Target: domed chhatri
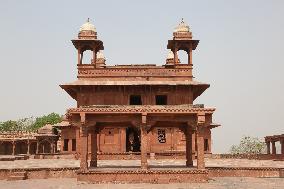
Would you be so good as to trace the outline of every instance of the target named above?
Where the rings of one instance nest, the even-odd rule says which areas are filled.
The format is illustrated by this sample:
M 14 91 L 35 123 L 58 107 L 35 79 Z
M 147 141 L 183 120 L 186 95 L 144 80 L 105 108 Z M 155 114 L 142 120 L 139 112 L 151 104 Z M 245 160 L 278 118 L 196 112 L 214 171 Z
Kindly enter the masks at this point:
M 97 34 L 95 26 L 91 23 L 89 17 L 86 22 L 86 23 L 83 24 L 80 28 L 78 36 L 79 39 L 97 39 Z
M 98 68 L 102 68 L 106 66 L 105 64 L 106 60 L 102 50 L 101 50 L 97 52 L 96 59 L 97 57 L 96 62 L 96 67 Z
M 95 26 L 91 23 L 90 22 L 89 18 L 88 18 L 86 23 L 85 23 L 80 27 L 80 31 L 91 31 L 96 32 L 96 30 Z
M 97 59 L 105 59 L 105 57 L 103 53 L 103 50 L 102 52 L 101 50 L 97 52 Z
M 181 39 L 179 40 L 188 39 L 192 39 L 192 33 L 190 31 L 189 25 L 186 24 L 183 19 L 182 20 L 176 28 L 175 28 L 173 33 L 174 39 L 178 40 Z
M 174 65 L 174 55 L 173 51 L 170 50 L 167 57 L 166 61 L 166 65 Z M 180 63 L 180 61 L 178 58 L 178 63 Z
M 182 20 L 180 24 L 175 28 L 174 32 L 190 32 L 190 30 L 189 25 L 188 25 L 185 23 L 183 17 Z

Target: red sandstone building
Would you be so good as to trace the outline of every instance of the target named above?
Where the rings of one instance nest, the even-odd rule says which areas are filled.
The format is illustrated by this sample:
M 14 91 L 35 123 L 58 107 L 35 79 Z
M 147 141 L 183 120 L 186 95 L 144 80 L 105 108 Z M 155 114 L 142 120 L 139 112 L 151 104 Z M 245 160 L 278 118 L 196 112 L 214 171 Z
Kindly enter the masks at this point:
M 46 154 L 53 154 L 57 152 L 57 146 L 58 136 L 56 131 L 53 127 L 52 125 L 48 124 L 40 128 L 36 133 L 30 132 L 17 131 L 9 132 L 1 132 L 0 135 L 0 155 L 22 155 L 27 154 L 25 155 Z
M 194 100 L 209 88 L 209 84 L 203 83 L 193 80 L 192 69 L 193 69 L 192 58 L 193 51 L 197 48 L 199 41 L 193 39 L 189 27 L 182 21 L 175 29 L 172 40 L 168 40 L 169 55 L 164 65 L 123 65 L 107 66 L 102 51 L 104 47 L 102 41 L 98 39 L 95 27 L 88 20 L 80 29 L 77 39 L 71 40 L 77 50 L 78 58 L 77 62 L 78 74 L 75 82 L 60 85 L 71 97 L 77 101 L 77 107 L 68 109 L 65 122 L 56 125 L 61 129 L 61 152 L 72 152 L 78 154 L 81 162 L 80 166 L 82 170 L 87 170 L 89 166 L 97 167 L 97 155 L 104 153 L 136 153 L 141 154 L 141 169 L 147 169 L 147 154 L 185 152 L 186 156 L 186 165 L 190 167 L 193 163 L 193 158 L 197 155 L 197 165 L 198 169 L 204 169 L 204 153 L 211 153 L 211 129 L 220 125 L 212 124 L 212 115 L 216 108 L 206 108 L 202 105 L 193 105 Z M 92 51 L 93 56 L 89 64 L 83 64 L 84 52 L 88 50 Z M 179 62 L 178 53 L 181 49 L 188 53 L 188 62 Z M 90 165 L 88 165 L 88 157 L 90 161 Z
M 282 155 L 284 155 L 284 134 L 282 134 L 280 135 L 266 136 L 265 139 L 266 144 L 267 148 L 267 154 L 269 154 L 276 155 L 277 153 L 276 146 L 276 142 L 279 142 L 280 144 L 280 150 L 281 148 L 280 153 Z M 271 145 L 272 147 L 272 152 L 271 149 Z

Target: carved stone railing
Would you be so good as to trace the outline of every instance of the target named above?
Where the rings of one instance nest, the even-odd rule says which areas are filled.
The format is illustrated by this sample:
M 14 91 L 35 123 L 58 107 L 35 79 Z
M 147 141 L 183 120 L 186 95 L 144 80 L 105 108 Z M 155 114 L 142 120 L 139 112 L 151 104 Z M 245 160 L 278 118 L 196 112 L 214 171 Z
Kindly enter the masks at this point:
M 106 68 L 101 68 L 97 69 L 91 64 L 81 64 L 79 65 L 78 66 L 78 78 L 84 78 L 111 77 L 177 77 L 192 78 L 192 67 L 187 65 L 181 65 L 176 68 L 166 68 L 162 66 L 156 66 L 156 67 L 151 65 L 147 67 L 147 66 L 110 66 Z

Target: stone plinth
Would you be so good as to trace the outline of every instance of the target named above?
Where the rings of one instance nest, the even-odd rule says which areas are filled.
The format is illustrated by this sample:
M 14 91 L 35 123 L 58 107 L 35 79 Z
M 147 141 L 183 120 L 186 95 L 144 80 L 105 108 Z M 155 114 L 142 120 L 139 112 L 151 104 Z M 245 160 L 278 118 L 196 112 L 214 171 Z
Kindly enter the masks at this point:
M 101 168 L 90 170 L 84 172 L 80 171 L 77 172 L 77 180 L 92 183 L 98 183 L 96 184 L 103 183 L 152 183 L 156 184 L 175 183 L 179 183 L 204 182 L 208 181 L 208 171 L 206 170 L 189 169 L 177 170 L 143 170 L 139 169 L 133 170 L 109 170 Z

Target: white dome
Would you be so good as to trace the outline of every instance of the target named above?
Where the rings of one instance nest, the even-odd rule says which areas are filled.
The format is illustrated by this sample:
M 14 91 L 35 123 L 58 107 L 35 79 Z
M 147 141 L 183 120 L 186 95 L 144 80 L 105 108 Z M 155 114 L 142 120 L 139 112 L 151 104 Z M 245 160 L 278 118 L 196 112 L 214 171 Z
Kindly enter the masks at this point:
M 80 27 L 80 31 L 91 31 L 96 32 L 96 30 L 95 26 L 91 23 L 90 24 L 89 18 L 86 23 L 85 23 Z
M 97 52 L 97 59 L 105 59 L 103 52 L 101 50 Z
M 190 30 L 189 26 L 185 23 L 183 19 L 182 19 L 181 23 L 175 28 L 174 32 L 190 32 Z
M 174 59 L 174 53 L 170 50 L 168 54 L 167 59 Z

